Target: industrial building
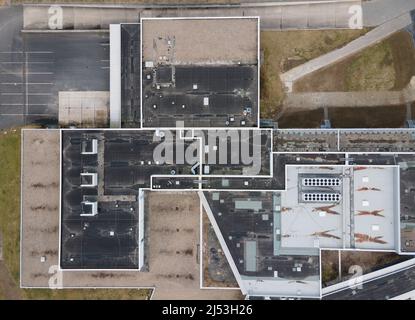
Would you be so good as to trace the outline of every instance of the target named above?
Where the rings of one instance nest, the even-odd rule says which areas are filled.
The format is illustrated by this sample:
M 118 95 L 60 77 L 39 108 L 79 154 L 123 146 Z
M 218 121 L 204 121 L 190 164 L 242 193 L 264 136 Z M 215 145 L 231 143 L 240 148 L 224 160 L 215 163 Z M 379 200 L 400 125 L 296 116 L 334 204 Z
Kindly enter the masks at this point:
M 111 48 L 111 100 L 110 115 L 111 127 L 176 127 L 179 120 L 182 127 L 258 127 L 259 116 L 259 19 L 255 17 L 235 17 L 219 18 L 142 18 L 140 24 L 130 24 L 112 25 L 110 30 Z M 218 28 L 227 32 L 215 32 Z M 141 60 L 136 59 L 141 55 Z
M 193 192 L 199 196 L 201 214 L 206 213 L 238 286 L 244 295 L 259 297 L 288 297 L 321 298 L 321 271 L 320 250 L 327 249 L 380 251 L 415 254 L 415 202 L 414 197 L 415 129 L 370 130 L 335 129 L 301 130 L 264 129 L 259 127 L 259 19 L 251 17 L 201 19 L 161 18 L 142 19 L 138 24 L 111 25 L 111 83 L 109 119 L 111 129 L 57 129 L 59 140 L 53 150 L 58 156 L 54 162 L 59 162 L 58 206 L 49 209 L 60 235 L 45 241 L 59 254 L 52 259 L 68 280 L 75 271 L 79 282 L 87 288 L 104 279 L 106 271 L 112 271 L 112 287 L 123 287 L 118 278 L 126 273 L 143 274 L 136 282 L 129 280 L 131 286 L 146 286 L 153 267 L 149 262 L 148 212 L 146 194 L 153 192 Z M 40 235 L 29 228 L 28 222 L 36 216 L 35 209 L 29 205 L 30 198 L 42 196 L 40 189 L 33 189 L 24 174 L 34 163 L 22 161 L 22 287 L 45 287 L 50 284 L 41 280 L 47 269 L 32 273 L 40 264 L 49 265 L 48 253 L 42 253 L 40 261 L 31 249 L 31 241 Z M 212 25 L 220 24 L 226 32 L 216 32 Z M 23 149 L 24 160 L 33 155 Z M 202 246 L 198 246 L 199 255 L 203 255 Z M 70 281 L 61 287 L 72 287 Z M 37 252 L 50 252 L 44 248 Z M 91 272 L 98 272 L 94 279 Z

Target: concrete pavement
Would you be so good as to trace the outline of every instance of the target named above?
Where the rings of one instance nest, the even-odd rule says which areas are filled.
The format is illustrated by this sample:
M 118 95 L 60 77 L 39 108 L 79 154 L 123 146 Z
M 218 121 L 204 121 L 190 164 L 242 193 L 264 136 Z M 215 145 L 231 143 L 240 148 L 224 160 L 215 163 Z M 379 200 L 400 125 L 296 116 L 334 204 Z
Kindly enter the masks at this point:
M 372 27 L 377 26 L 395 18 L 405 13 L 415 10 L 415 1 L 411 0 L 372 0 L 362 2 L 363 14 L 363 20 L 364 26 Z
M 415 101 L 415 77 L 413 77 L 409 85 L 404 90 L 398 91 L 370 91 L 348 92 L 318 92 L 296 93 L 289 93 L 283 103 L 283 108 L 285 113 L 296 112 L 303 110 L 315 110 L 324 107 L 370 107 L 389 106 L 393 107 L 399 105 L 411 103 Z
M 406 103 L 401 91 L 375 91 L 373 92 L 318 92 L 296 93 L 287 94 L 287 96 L 283 103 L 283 106 L 285 113 L 296 112 L 308 110 L 316 110 L 325 107 L 329 108 L 348 107 L 369 107 L 390 106 L 392 107 Z
M 361 0 L 344 0 L 340 2 L 326 1 L 318 1 L 306 3 L 300 2 L 286 3 L 282 6 L 280 2 L 272 3 L 245 3 L 240 5 L 224 6 L 212 6 L 207 8 L 185 7 L 181 6 L 176 8 L 168 7 L 141 8 L 107 7 L 98 8 L 94 7 L 62 6 L 62 29 L 107 29 L 110 23 L 124 23 L 138 22 L 140 17 L 175 17 L 179 16 L 186 17 L 222 16 L 261 16 L 261 29 L 274 30 L 305 29 L 319 29 L 350 28 L 349 21 L 353 15 L 350 11 L 350 6 L 360 5 Z M 24 9 L 24 29 L 40 30 L 45 29 L 50 29 L 50 18 L 57 12 L 49 11 L 49 6 L 34 6 L 26 5 Z

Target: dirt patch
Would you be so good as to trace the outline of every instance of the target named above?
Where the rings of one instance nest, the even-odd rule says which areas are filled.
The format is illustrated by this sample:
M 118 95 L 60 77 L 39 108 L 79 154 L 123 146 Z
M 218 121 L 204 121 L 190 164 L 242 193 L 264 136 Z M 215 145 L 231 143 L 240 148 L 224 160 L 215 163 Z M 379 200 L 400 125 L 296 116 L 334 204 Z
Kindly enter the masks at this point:
M 415 52 L 411 36 L 407 31 L 402 31 L 395 34 L 378 44 L 370 47 L 361 52 L 333 65 L 310 74 L 297 81 L 294 86 L 294 91 L 299 92 L 328 91 L 358 91 L 381 90 L 401 90 L 407 86 L 412 76 L 415 75 Z
M 282 117 L 278 121 L 278 127 L 281 128 L 319 128 L 324 118 L 324 111 L 321 107 L 321 109 L 291 113 L 280 116 Z
M 32 289 L 28 290 L 24 290 L 27 299 L 48 300 L 118 300 L 148 300 L 151 295 L 151 290 L 141 289 L 71 289 L 57 290 L 39 289 Z
M 383 42 L 365 50 L 353 61 L 351 63 L 346 71 L 346 85 L 347 91 L 361 91 L 384 90 L 389 90 L 394 87 L 395 79 L 396 78 L 391 48 L 387 42 Z
M 284 97 L 284 90 L 280 79 L 279 74 L 328 52 L 341 47 L 353 40 L 366 33 L 368 29 L 362 30 L 318 30 L 296 31 L 265 31 L 261 32 L 261 50 L 263 50 L 263 63 L 261 67 L 261 118 L 266 118 L 275 119 L 281 108 L 281 104 Z
M 344 281 L 346 281 L 351 278 L 356 270 L 361 270 L 362 274 L 366 274 L 404 261 L 411 258 L 410 256 L 402 256 L 395 253 L 383 252 L 366 252 L 352 251 L 322 250 L 321 255 L 323 288 L 324 287 Z M 340 257 L 341 269 L 339 274 L 339 253 Z
M 352 108 L 329 108 L 329 118 L 333 128 L 398 128 L 404 126 L 406 117 L 406 106 L 403 105 L 399 106 L 366 107 Z
M 322 286 L 324 287 L 338 282 L 339 278 L 339 251 L 335 250 L 321 250 L 321 263 L 322 271 L 321 269 L 322 277 Z
M 391 49 L 394 65 L 396 77 L 395 78 L 395 84 L 393 88 L 395 90 L 400 90 L 406 87 L 412 78 L 415 74 L 415 52 L 413 40 L 411 34 L 407 32 L 403 31 L 396 34 L 387 40 Z
M 330 120 L 332 128 L 399 128 L 405 126 L 406 114 L 406 105 L 398 105 L 396 106 L 362 107 L 333 107 L 328 109 L 328 117 Z M 294 112 L 282 114 L 280 119 L 278 119 L 278 128 L 319 128 L 324 119 L 324 112 L 323 108 L 314 110 Z M 415 105 L 412 109 L 412 114 L 415 115 Z
M 352 266 L 356 265 L 362 268 L 363 274 L 366 274 L 409 259 L 412 257 L 405 256 L 401 256 L 395 253 L 373 252 L 346 251 L 345 251 L 341 252 L 341 267 L 342 279 L 345 280 L 351 277 L 349 271 Z
M 181 201 L 177 203 L 177 195 L 173 193 L 148 192 L 148 246 L 149 250 L 148 257 L 148 270 L 160 279 L 175 279 L 175 281 L 183 281 L 183 283 L 196 283 L 199 275 L 199 257 L 198 253 L 199 239 L 199 199 L 196 194 L 191 195 L 184 197 L 180 197 Z
M 203 286 L 208 287 L 232 287 L 237 288 L 238 286 L 223 250 L 205 211 L 204 210 L 202 219 L 203 227 L 203 245 L 202 249 L 203 259 Z
M 17 300 L 21 299 L 21 293 L 14 279 L 12 278 L 10 273 L 3 261 L 0 261 L 0 301 L 1 299 L 8 300 Z

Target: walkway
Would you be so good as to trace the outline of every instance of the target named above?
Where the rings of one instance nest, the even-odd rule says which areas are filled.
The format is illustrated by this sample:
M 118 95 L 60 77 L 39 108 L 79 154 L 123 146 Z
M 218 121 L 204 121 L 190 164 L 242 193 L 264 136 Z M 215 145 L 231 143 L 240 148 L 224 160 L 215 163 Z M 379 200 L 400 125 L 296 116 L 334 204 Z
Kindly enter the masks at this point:
M 365 48 L 375 44 L 412 23 L 411 17 L 409 13 L 406 13 L 398 17 L 389 21 L 370 31 L 357 39 L 352 41 L 343 47 L 318 57 L 288 71 L 280 75 L 280 77 L 284 84 L 288 92 L 292 92 L 293 83 L 306 75 L 321 69 L 357 53 Z

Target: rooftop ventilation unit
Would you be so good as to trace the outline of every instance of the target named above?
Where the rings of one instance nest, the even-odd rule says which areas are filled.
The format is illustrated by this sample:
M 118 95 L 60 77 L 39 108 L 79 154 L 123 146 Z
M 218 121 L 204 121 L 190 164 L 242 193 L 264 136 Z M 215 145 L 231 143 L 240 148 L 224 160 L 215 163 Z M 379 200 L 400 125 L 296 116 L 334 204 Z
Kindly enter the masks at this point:
M 341 179 L 339 178 L 303 178 L 302 181 L 302 185 L 306 187 L 312 186 L 313 187 L 333 187 L 340 186 L 341 184 Z
M 93 187 L 97 186 L 97 173 L 81 173 L 81 187 Z
M 82 214 L 81 212 L 80 216 L 87 216 L 92 217 L 98 214 L 98 206 L 97 202 L 83 201 L 81 204 Z
M 341 195 L 338 193 L 303 193 L 302 196 L 302 200 L 305 202 L 328 202 L 332 203 L 335 202 L 339 202 L 341 199 Z
M 82 145 L 81 154 L 97 154 L 98 144 L 98 140 L 96 139 L 88 139 L 82 141 Z

